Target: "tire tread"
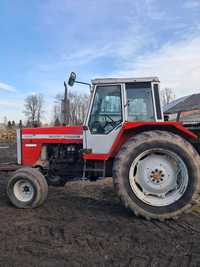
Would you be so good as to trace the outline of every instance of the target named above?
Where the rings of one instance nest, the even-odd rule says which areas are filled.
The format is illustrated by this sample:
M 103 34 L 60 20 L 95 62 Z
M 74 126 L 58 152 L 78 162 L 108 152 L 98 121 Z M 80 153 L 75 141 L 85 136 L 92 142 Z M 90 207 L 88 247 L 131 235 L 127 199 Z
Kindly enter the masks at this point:
M 122 147 L 116 156 L 113 167 L 113 179 L 114 187 L 118 195 L 124 206 L 132 210 L 136 216 L 140 216 L 144 217 L 148 220 L 152 219 L 156 219 L 162 221 L 169 219 L 175 219 L 179 218 L 182 214 L 191 212 L 195 206 L 199 204 L 200 198 L 200 157 L 198 153 L 194 147 L 186 140 L 179 136 L 171 132 L 164 131 L 158 130 L 150 131 L 143 133 L 138 134 L 130 138 Z M 157 214 L 153 214 L 140 207 L 134 203 L 134 209 L 132 208 L 133 204 L 131 199 L 127 195 L 123 186 L 122 185 L 123 181 L 123 177 L 121 177 L 122 172 L 123 164 L 127 159 L 132 151 L 137 148 L 138 145 L 144 143 L 150 143 L 156 140 L 163 140 L 164 138 L 167 142 L 175 144 L 179 144 L 180 146 L 184 147 L 185 151 L 190 154 L 193 159 L 193 161 L 196 166 L 195 170 L 196 170 L 195 176 L 198 177 L 196 187 L 191 200 L 183 207 L 174 212 L 161 214 L 161 215 Z

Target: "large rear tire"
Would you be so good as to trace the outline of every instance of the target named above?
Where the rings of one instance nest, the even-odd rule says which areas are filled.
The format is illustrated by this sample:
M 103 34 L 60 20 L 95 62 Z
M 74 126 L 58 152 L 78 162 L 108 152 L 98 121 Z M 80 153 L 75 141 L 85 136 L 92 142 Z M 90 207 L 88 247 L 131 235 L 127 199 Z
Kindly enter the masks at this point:
M 13 176 L 9 179 L 7 186 L 7 194 L 11 202 L 15 207 L 20 208 L 35 208 L 43 204 L 47 197 L 48 193 L 48 186 L 45 178 L 37 169 L 29 168 L 22 168 L 18 170 L 17 170 Z
M 140 215 L 148 219 L 154 219 L 163 220 L 172 218 L 177 219 L 181 214 L 190 212 L 194 206 L 198 204 L 200 192 L 200 156 L 192 145 L 187 141 L 181 137 L 170 132 L 162 131 L 150 131 L 138 134 L 129 139 L 121 148 L 115 159 L 113 167 L 113 180 L 116 191 L 124 205 L 133 211 L 136 215 Z

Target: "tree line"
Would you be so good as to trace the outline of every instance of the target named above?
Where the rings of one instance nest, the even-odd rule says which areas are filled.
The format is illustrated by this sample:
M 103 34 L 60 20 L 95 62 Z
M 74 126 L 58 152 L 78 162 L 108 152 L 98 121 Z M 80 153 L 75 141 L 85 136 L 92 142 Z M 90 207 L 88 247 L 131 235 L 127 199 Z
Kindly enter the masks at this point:
M 19 120 L 19 122 L 15 122 L 15 120 L 9 120 L 8 121 L 7 116 L 5 116 L 4 119 L 3 125 L 7 128 L 12 129 L 13 127 L 13 129 L 17 128 L 21 128 L 23 127 L 23 123 L 22 120 Z
M 64 125 L 79 125 L 83 123 L 86 113 L 89 99 L 89 95 L 86 94 L 74 93 L 69 92 L 67 99 L 67 102 L 63 102 L 64 95 L 60 94 L 56 95 L 53 108 L 53 113 L 52 120 L 51 124 L 55 126 Z M 23 111 L 27 120 L 26 125 L 28 127 L 37 127 L 41 126 L 43 117 L 45 110 L 44 105 L 45 103 L 43 95 L 39 94 L 34 94 L 29 96 L 25 100 L 24 111 Z M 64 111 L 64 105 L 68 105 L 67 114 L 67 119 L 63 117 Z

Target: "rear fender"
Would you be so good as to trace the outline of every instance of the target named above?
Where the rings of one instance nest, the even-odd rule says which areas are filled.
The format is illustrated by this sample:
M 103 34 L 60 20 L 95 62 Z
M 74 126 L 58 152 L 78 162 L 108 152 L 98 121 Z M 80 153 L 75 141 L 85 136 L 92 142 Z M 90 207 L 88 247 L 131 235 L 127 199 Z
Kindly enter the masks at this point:
M 156 130 L 169 131 L 181 136 L 190 142 L 194 141 L 198 138 L 196 134 L 195 134 L 191 131 L 183 126 L 181 123 L 173 122 L 153 122 L 137 123 L 125 122 L 123 126 L 112 146 L 109 155 L 109 157 L 114 158 L 123 144 L 131 137 L 134 135 L 147 131 Z

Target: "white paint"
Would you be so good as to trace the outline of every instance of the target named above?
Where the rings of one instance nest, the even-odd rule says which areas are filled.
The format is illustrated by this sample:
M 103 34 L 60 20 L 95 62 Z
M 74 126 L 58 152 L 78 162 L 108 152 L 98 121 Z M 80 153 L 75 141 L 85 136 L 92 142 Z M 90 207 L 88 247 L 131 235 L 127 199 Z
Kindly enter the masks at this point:
M 85 122 L 85 125 L 88 126 L 88 130 L 84 132 L 84 136 L 83 147 L 88 149 L 92 149 L 92 153 L 103 154 L 108 154 L 111 148 L 121 129 L 121 125 L 117 127 L 107 134 L 94 134 L 90 132 L 89 127 L 89 121 L 92 108 L 95 97 L 95 93 L 98 86 L 94 86 L 93 94 L 90 100 L 91 101 Z M 125 116 L 124 109 L 125 104 L 124 99 L 124 85 L 122 84 L 109 84 L 112 85 L 120 85 L 121 87 L 121 92 L 122 110 L 122 114 L 123 118 L 122 119 L 122 124 L 124 121 Z
M 23 134 L 22 137 L 22 139 L 81 139 L 84 137 L 81 135 L 67 135 L 65 134 L 66 135 L 59 134 L 61 135 L 57 134 L 34 134 L 36 135 L 32 134 Z
M 102 154 L 106 154 L 109 153 L 110 150 L 121 129 L 121 126 L 111 131 L 110 133 L 106 134 L 92 134 L 90 131 L 90 130 L 85 131 L 87 142 L 87 147 L 88 149 L 92 149 L 92 153 Z M 85 146 L 84 147 L 85 149 Z
M 38 145 L 36 144 L 27 144 L 24 146 L 29 147 L 36 147 Z
M 17 149 L 17 163 L 20 165 L 22 163 L 22 159 L 21 146 L 21 129 L 17 129 L 16 132 Z

